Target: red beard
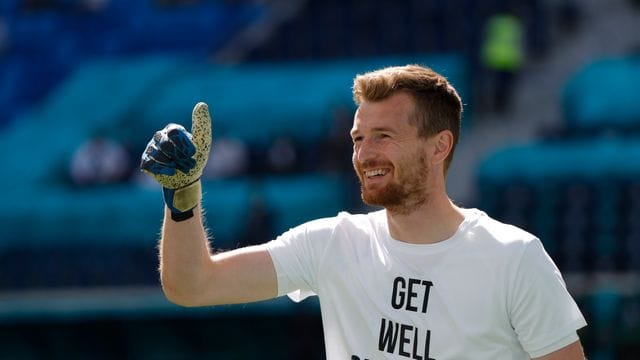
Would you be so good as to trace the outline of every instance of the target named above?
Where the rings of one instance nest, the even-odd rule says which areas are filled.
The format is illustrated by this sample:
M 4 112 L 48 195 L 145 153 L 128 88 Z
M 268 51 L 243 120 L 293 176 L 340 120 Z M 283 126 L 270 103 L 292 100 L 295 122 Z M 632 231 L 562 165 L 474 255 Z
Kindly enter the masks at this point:
M 418 162 L 408 165 L 399 164 L 399 166 L 393 168 L 394 172 L 388 175 L 394 178 L 388 179 L 386 184 L 372 188 L 366 188 L 366 183 L 363 167 L 370 168 L 377 167 L 378 164 L 367 163 L 358 167 L 354 164 L 361 186 L 361 198 L 367 205 L 381 206 L 392 212 L 404 213 L 408 213 L 425 203 L 427 198 L 427 180 L 430 170 L 427 164 L 425 157 L 421 155 L 416 155 Z M 391 166 L 384 166 L 388 168 Z

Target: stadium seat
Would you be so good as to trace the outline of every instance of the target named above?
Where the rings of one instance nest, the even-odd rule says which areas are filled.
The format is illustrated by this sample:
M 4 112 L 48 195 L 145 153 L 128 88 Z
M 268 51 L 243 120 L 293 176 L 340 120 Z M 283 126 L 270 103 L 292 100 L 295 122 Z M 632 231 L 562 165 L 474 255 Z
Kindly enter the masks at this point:
M 252 196 L 254 196 L 255 186 L 251 180 L 247 179 L 238 179 L 221 181 L 203 181 L 203 206 L 205 210 L 206 225 L 210 230 L 213 237 L 213 247 L 223 249 L 230 249 L 237 248 L 245 235 L 246 225 L 248 221 L 250 214 Z
M 637 100 L 637 95 L 640 91 L 640 54 L 634 54 L 622 57 L 605 58 L 594 61 L 578 71 L 567 83 L 563 93 L 562 104 L 568 132 L 584 132 L 589 133 L 605 131 L 616 131 L 622 134 L 630 130 L 637 132 L 640 128 L 640 104 Z
M 261 190 L 268 208 L 273 214 L 273 221 L 275 233 L 280 233 L 308 221 L 319 218 L 334 216 L 347 207 L 344 184 L 339 176 L 311 174 L 292 177 L 267 177 L 262 183 Z
M 609 348 L 613 348 L 618 341 L 621 334 L 622 316 L 622 307 L 624 296 L 617 290 L 613 288 L 601 288 L 596 290 L 589 296 L 585 310 L 589 314 L 590 330 L 597 336 L 598 342 L 598 346 L 604 349 Z
M 480 206 L 499 219 L 519 225 L 539 236 L 561 269 L 573 271 L 622 271 L 637 267 L 637 251 L 628 253 L 630 237 L 636 238 L 638 231 L 631 227 L 626 219 L 633 196 L 624 195 L 628 185 L 640 175 L 640 143 L 633 138 L 595 138 L 557 142 L 540 142 L 503 148 L 490 155 L 480 166 L 478 182 L 480 198 Z

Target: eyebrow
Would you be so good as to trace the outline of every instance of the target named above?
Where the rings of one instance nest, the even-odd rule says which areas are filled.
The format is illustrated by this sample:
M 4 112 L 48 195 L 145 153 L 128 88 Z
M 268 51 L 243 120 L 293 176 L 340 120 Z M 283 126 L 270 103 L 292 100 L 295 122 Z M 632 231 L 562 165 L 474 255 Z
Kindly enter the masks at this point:
M 397 131 L 389 127 L 379 126 L 371 129 L 370 132 L 382 132 L 397 133 Z M 359 133 L 361 131 L 352 129 L 350 131 L 351 136 L 352 135 Z
M 380 127 L 375 127 L 370 130 L 373 132 L 385 132 L 396 133 L 398 132 L 389 127 L 379 126 Z

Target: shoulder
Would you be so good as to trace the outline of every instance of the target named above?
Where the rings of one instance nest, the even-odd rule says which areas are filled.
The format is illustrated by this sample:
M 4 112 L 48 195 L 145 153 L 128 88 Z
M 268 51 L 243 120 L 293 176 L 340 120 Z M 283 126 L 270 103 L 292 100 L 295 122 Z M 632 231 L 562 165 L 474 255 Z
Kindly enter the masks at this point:
M 371 212 L 363 214 L 351 214 L 347 212 L 342 212 L 338 214 L 337 219 L 338 221 L 337 226 L 343 230 L 368 233 L 375 232 L 382 229 L 386 229 L 386 214 L 384 209 L 379 211 Z
M 468 211 L 475 215 L 475 219 L 469 227 L 467 233 L 467 245 L 482 253 L 486 256 L 507 259 L 511 262 L 518 263 L 529 247 L 534 244 L 541 246 L 539 239 L 534 235 L 516 226 L 502 222 L 492 218 L 482 211 L 475 209 L 469 209 Z
M 346 212 L 339 212 L 336 216 L 316 219 L 307 222 L 293 228 L 284 233 L 283 236 L 290 237 L 306 237 L 327 239 L 336 235 L 345 234 L 351 236 L 358 234 L 370 234 L 376 231 L 385 225 L 386 218 L 383 211 L 379 211 L 363 214 L 353 214 Z
M 280 254 L 291 254 L 292 252 L 308 259 L 316 259 L 313 261 L 322 261 L 328 257 L 339 257 L 350 252 L 375 238 L 375 234 L 379 225 L 380 216 L 374 213 L 364 214 L 351 214 L 344 211 L 335 216 L 313 220 L 290 229 L 265 245 L 268 250 L 276 257 Z
M 469 211 L 473 211 L 477 213 L 477 219 L 472 228 L 476 236 L 480 239 L 498 246 L 511 247 L 525 247 L 538 238 L 536 236 L 523 229 L 513 225 L 504 223 L 492 218 L 482 211 L 473 209 Z

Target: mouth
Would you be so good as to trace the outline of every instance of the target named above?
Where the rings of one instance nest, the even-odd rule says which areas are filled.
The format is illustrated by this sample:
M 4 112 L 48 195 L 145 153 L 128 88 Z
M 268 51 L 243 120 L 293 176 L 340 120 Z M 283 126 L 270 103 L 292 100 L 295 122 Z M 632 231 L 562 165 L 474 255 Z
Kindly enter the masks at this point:
M 391 168 L 370 168 L 372 169 L 362 170 L 361 181 L 362 185 L 367 189 L 372 190 L 385 185 L 389 180 L 390 175 L 391 176 Z
M 367 179 L 372 179 L 382 177 L 389 173 L 390 169 L 373 169 L 371 170 L 366 170 L 365 169 L 364 174 Z

